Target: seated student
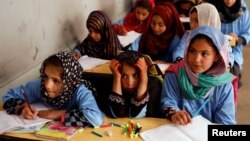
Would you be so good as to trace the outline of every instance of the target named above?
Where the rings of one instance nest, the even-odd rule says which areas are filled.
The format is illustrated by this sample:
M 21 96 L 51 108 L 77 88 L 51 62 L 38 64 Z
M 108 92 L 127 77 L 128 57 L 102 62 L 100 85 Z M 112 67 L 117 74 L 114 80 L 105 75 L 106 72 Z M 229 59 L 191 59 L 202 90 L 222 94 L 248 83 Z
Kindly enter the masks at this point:
M 175 0 L 174 3 L 175 6 L 177 10 L 180 17 L 189 17 L 189 12 L 192 7 L 196 5 L 196 1 L 194 0 Z
M 113 86 L 112 91 L 109 96 L 109 110 L 110 116 L 115 118 L 120 117 L 126 117 L 126 116 L 138 118 L 145 117 L 145 116 L 150 117 L 161 117 L 160 103 L 161 83 L 158 78 L 148 76 L 148 67 L 146 62 L 142 55 L 138 52 L 134 51 L 126 51 L 117 56 L 117 58 L 111 61 L 110 68 L 113 74 Z
M 175 8 L 171 3 L 167 2 L 159 2 L 155 7 L 152 12 L 151 23 L 147 30 L 144 31 L 141 37 L 138 51 L 141 53 L 149 55 L 152 59 L 154 61 L 158 60 L 172 63 L 174 61 L 173 58 L 173 53 L 179 43 L 181 38 L 185 32 L 184 28 L 178 16 L 178 14 Z
M 221 23 L 219 14 L 216 8 L 216 7 L 211 4 L 207 3 L 203 3 L 193 7 L 190 11 L 189 15 L 190 19 L 190 26 L 191 30 L 192 30 L 200 26 L 211 26 L 219 30 L 221 29 Z M 186 31 L 186 32 L 183 36 L 180 43 L 179 44 L 173 54 L 173 56 L 175 63 L 183 59 L 184 55 L 184 52 L 187 40 L 188 37 L 191 32 L 192 31 Z
M 178 12 L 179 16 L 180 17 L 184 18 L 185 17 L 189 17 L 189 12 L 192 7 L 196 5 L 196 0 L 175 0 L 174 3 L 175 6 Z M 189 23 L 187 22 L 182 22 L 183 25 L 186 30 L 189 30 L 190 28 Z
M 93 95 L 97 91 L 92 87 L 91 83 L 83 79 L 81 79 L 82 75 L 82 68 L 78 61 L 73 58 L 69 53 L 65 52 L 60 52 L 53 55 L 44 60 L 41 67 L 40 72 L 40 79 L 28 82 L 27 84 L 12 88 L 5 94 L 3 96 L 3 108 L 10 114 L 14 114 L 21 115 L 23 118 L 32 120 L 38 116 L 38 117 L 55 120 L 60 120 L 67 126 L 85 126 L 89 124 L 93 126 L 98 126 L 103 123 L 104 117 L 102 111 L 100 111 Z M 52 109 L 39 111 L 31 107 L 31 110 L 26 102 L 32 103 L 41 102 L 48 106 Z M 23 91 L 27 94 L 28 100 L 29 101 L 25 101 L 24 95 L 22 95 Z
M 87 20 L 87 27 L 89 31 L 89 35 L 84 39 L 82 43 L 81 43 L 75 47 L 71 54 L 73 56 L 78 60 L 80 56 L 87 55 L 91 57 L 94 57 L 104 59 L 113 59 L 117 54 L 122 47 L 120 42 L 112 26 L 112 24 L 108 16 L 102 11 L 94 11 L 92 12 L 91 12 Z
M 184 59 L 177 64 L 172 65 L 167 71 L 163 84 L 161 104 L 165 114 L 168 119 L 175 123 L 183 125 L 191 122 L 191 117 L 201 115 L 212 122 L 222 124 L 236 124 L 235 114 L 236 116 L 235 108 L 233 87 L 232 85 L 233 75 L 226 71 L 228 60 L 228 51 L 227 40 L 223 33 L 216 29 L 210 26 L 202 26 L 193 30 L 190 35 L 185 52 Z
M 150 21 L 149 22 L 149 17 L 152 7 L 151 3 L 147 0 L 138 0 L 136 3 L 134 10 L 125 17 L 123 25 L 114 25 L 115 32 L 119 35 L 125 35 L 130 31 L 135 31 L 141 33 L 145 30 L 146 26 L 148 25 Z
M 248 8 L 244 0 L 219 0 L 215 2 L 214 3 L 216 7 L 219 12 L 222 24 L 221 27 L 221 31 L 225 34 L 230 35 L 236 42 L 234 46 L 232 46 L 232 51 L 234 55 L 234 61 L 231 68 L 230 67 L 230 72 L 237 76 L 239 78 L 238 80 L 238 84 L 240 88 L 242 84 L 241 80 L 243 64 L 244 59 L 243 56 L 243 50 L 245 46 L 249 43 L 250 39 L 250 17 Z

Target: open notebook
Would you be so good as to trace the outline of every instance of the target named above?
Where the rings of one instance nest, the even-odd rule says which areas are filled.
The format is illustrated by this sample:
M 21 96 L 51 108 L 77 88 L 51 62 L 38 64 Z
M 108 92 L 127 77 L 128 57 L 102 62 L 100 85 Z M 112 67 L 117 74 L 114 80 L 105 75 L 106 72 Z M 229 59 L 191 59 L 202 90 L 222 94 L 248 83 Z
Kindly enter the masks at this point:
M 149 130 L 142 132 L 139 134 L 144 141 L 170 141 L 168 140 L 175 141 L 207 141 L 208 129 L 208 125 L 214 123 L 212 123 L 203 117 L 201 116 L 197 116 L 192 119 L 192 123 L 184 126 L 180 125 L 172 124 L 163 125 L 159 127 Z
M 22 130 L 21 129 L 25 130 L 29 128 L 32 129 L 34 129 L 34 127 L 37 127 L 42 125 L 51 120 L 41 118 L 37 117 L 36 119 L 30 120 L 24 119 L 20 116 L 16 115 L 11 115 L 9 114 L 5 111 L 0 111 L 0 134 L 10 131 L 12 131 L 18 129 Z M 49 108 L 40 103 L 35 103 L 30 105 L 38 110 L 44 110 Z M 22 132 L 21 130 L 20 132 Z

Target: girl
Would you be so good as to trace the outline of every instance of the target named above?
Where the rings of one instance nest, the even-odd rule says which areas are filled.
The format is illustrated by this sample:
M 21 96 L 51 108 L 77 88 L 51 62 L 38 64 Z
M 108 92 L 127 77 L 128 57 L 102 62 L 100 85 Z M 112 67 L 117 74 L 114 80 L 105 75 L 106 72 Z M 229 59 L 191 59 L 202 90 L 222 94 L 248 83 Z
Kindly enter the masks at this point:
M 93 126 L 98 126 L 102 123 L 104 118 L 103 114 L 99 109 L 93 95 L 96 91 L 91 85 L 91 83 L 85 80 L 81 79 L 82 75 L 82 68 L 78 61 L 73 58 L 69 53 L 65 52 L 60 52 L 47 58 L 42 64 L 40 71 L 41 75 L 39 80 L 35 80 L 28 83 L 15 88 L 10 89 L 3 97 L 3 108 L 6 109 L 7 113 L 20 115 L 26 119 L 33 119 L 37 116 L 48 119 L 57 120 L 61 120 L 67 126 L 85 126 L 89 124 Z M 38 111 L 33 108 L 30 109 L 22 94 L 22 90 L 27 94 L 28 100 L 31 103 L 41 102 L 48 106 L 52 108 L 48 110 Z
M 200 26 L 211 26 L 219 30 L 221 29 L 221 23 L 219 14 L 216 8 L 211 4 L 207 3 L 203 3 L 193 7 L 190 11 L 189 15 L 190 19 L 190 26 L 191 30 L 192 30 Z M 175 63 L 183 59 L 186 42 L 189 35 L 191 31 L 187 31 L 183 36 L 180 43 L 179 44 L 175 51 L 174 50 L 173 56 Z
M 146 26 L 148 25 L 150 21 L 149 20 L 149 16 L 152 8 L 152 4 L 147 0 L 138 0 L 136 3 L 134 10 L 125 17 L 123 25 L 114 25 L 114 28 L 117 34 L 120 35 L 125 35 L 130 31 L 135 31 L 141 33 L 145 30 Z
M 88 36 L 82 43 L 75 47 L 75 49 L 70 53 L 78 60 L 80 56 L 87 55 L 93 57 L 104 59 L 112 59 L 116 56 L 118 51 L 121 50 L 121 44 L 116 34 L 115 33 L 110 20 L 109 18 L 104 12 L 100 11 L 95 11 L 91 12 L 87 20 L 87 27 L 89 31 L 89 35 Z
M 181 38 L 185 31 L 183 26 L 181 22 L 180 21 L 178 14 L 175 8 L 171 3 L 165 2 L 159 2 L 155 7 L 152 12 L 151 23 L 147 30 L 144 31 L 142 35 L 140 41 L 139 48 L 139 52 L 143 53 L 144 54 L 148 54 L 154 61 L 159 60 L 169 62 L 173 62 L 173 52 L 178 44 Z
M 141 54 L 135 51 L 127 51 L 122 53 L 115 59 L 111 61 L 110 68 L 113 74 L 113 86 L 112 91 L 109 96 L 109 108 L 111 116 L 115 118 L 120 117 L 126 117 L 124 116 L 134 117 L 138 118 L 148 116 L 161 117 L 160 106 L 160 100 L 161 82 L 154 77 L 149 77 L 147 73 L 148 67 L 144 59 Z
M 239 79 L 238 83 L 240 88 L 241 84 L 241 80 L 240 82 L 241 77 L 241 73 L 243 62 L 243 47 L 246 46 L 250 39 L 250 18 L 248 9 L 244 1 L 242 0 L 220 0 L 216 2 L 216 7 L 219 12 L 222 24 L 221 29 L 221 31 L 225 34 L 232 36 L 236 41 L 236 45 L 232 48 L 234 56 L 234 62 L 231 67 L 230 72 L 231 72 L 239 78 Z
M 178 12 L 180 18 L 181 17 L 189 17 L 189 12 L 192 7 L 196 5 L 196 0 L 175 0 L 174 4 Z
M 235 124 L 235 107 L 233 89 L 231 81 L 233 80 L 233 75 L 226 71 L 228 60 L 228 51 L 227 40 L 222 32 L 210 26 L 202 26 L 193 30 L 187 43 L 187 47 L 185 50 L 185 56 L 183 60 L 177 64 L 172 65 L 168 70 L 163 82 L 162 97 L 161 101 L 163 109 L 168 119 L 175 123 L 183 125 L 191 122 L 191 117 L 201 115 L 212 122 L 222 124 Z

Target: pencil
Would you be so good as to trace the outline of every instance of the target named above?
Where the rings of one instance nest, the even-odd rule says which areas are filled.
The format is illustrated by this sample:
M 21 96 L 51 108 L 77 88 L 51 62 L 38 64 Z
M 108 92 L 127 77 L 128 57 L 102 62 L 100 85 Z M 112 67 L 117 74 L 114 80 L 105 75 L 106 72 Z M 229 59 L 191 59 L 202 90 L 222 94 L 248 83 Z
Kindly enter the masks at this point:
M 102 135 L 94 131 L 91 132 L 91 133 L 97 136 L 102 137 L 104 137 Z
M 28 98 L 23 88 L 22 89 L 22 94 L 30 110 L 32 111 Z
M 209 97 L 201 106 L 196 112 L 194 115 L 194 117 L 198 115 L 198 114 L 205 106 L 207 104 L 209 100 Z
M 93 127 L 96 128 L 102 128 L 111 127 L 112 126 L 111 122 L 110 124 L 102 125 Z
M 121 125 L 117 123 L 112 122 L 110 123 L 114 126 L 121 127 Z

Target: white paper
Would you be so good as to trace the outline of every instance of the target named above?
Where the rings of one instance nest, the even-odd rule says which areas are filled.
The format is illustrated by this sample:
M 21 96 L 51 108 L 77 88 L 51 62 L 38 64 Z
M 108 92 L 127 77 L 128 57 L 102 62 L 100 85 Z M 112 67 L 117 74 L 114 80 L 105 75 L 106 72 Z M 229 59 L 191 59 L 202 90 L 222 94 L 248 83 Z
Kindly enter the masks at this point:
M 187 125 L 181 126 L 183 125 L 169 124 L 163 125 L 157 128 L 156 128 L 142 132 L 139 134 L 142 138 L 145 141 L 170 141 L 168 140 L 175 141 L 207 141 L 208 127 L 209 124 L 214 124 L 209 121 L 201 116 L 197 116 L 192 119 L 192 123 Z
M 123 47 L 125 47 L 134 42 L 134 41 L 142 34 L 134 31 L 131 31 L 127 33 L 128 34 L 124 36 L 118 35 L 117 35 L 119 40 Z
M 20 116 L 11 114 L 11 115 L 9 114 L 5 111 L 0 111 L 0 134 L 5 133 L 3 132 L 11 131 L 16 129 L 27 128 L 35 128 L 51 120 L 47 119 L 43 119 L 43 118 L 36 117 L 36 119 L 29 120 L 25 119 L 24 119 Z M 47 107 L 41 103 L 35 103 L 30 105 L 35 108 L 35 109 L 39 111 L 40 110 L 44 110 L 49 108 Z
M 81 59 L 78 60 L 81 65 L 84 71 L 85 70 L 91 69 L 93 68 L 100 65 L 104 64 L 110 61 L 111 60 L 107 60 L 98 58 L 90 57 L 86 55 L 83 56 L 79 58 Z

